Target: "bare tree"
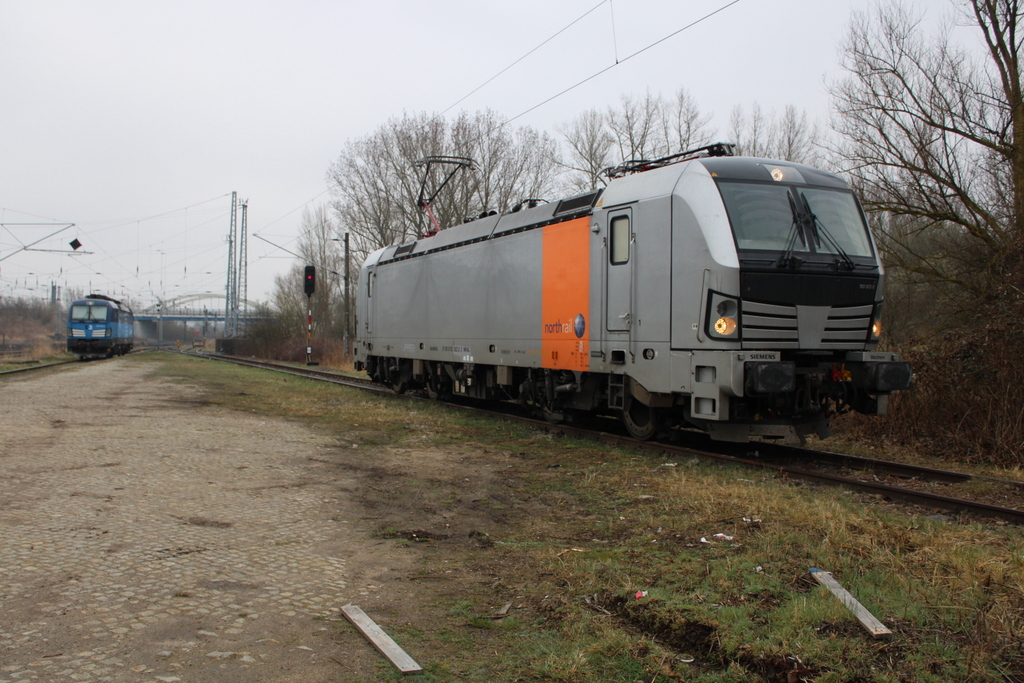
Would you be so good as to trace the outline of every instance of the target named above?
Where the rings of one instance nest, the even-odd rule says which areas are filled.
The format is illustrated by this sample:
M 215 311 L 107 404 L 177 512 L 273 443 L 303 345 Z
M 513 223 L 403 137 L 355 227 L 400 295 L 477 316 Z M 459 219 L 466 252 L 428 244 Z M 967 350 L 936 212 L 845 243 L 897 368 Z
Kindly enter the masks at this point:
M 1019 328 L 1024 299 L 1024 107 L 1020 72 L 1022 0 L 955 0 L 964 28 L 972 29 L 984 50 L 955 44 L 950 25 L 926 35 L 917 16 L 899 2 L 879 6 L 870 14 L 854 14 L 844 51 L 845 77 L 830 85 L 835 110 L 833 127 L 840 136 L 832 151 L 862 195 L 887 260 L 888 293 L 897 292 L 903 321 L 916 334 L 905 350 L 916 367 L 915 389 L 895 401 L 890 435 L 926 444 L 946 457 L 981 459 L 1019 466 L 1024 458 L 1024 378 L 1019 360 L 1024 348 Z
M 319 333 L 340 331 L 342 323 L 340 312 L 343 305 L 343 283 L 344 261 L 343 248 L 337 238 L 337 227 L 334 223 L 329 206 L 321 204 L 311 208 L 307 206 L 303 211 L 300 223 L 297 252 L 304 262 L 292 267 L 287 274 L 275 277 L 275 287 L 271 297 L 272 306 L 284 329 L 291 335 L 306 331 L 308 311 L 312 310 L 314 332 Z M 304 294 L 304 265 L 313 265 L 316 269 L 316 290 L 311 298 Z
M 508 210 L 524 198 L 543 198 L 550 193 L 555 184 L 558 170 L 557 144 L 548 135 L 527 127 L 521 127 L 513 131 L 507 131 L 503 118 L 489 111 L 472 114 L 463 113 L 452 125 L 451 134 L 452 144 L 458 155 L 471 158 L 476 162 L 476 172 L 461 175 L 458 182 L 453 188 L 452 204 L 460 208 L 460 212 L 449 220 L 449 226 L 475 210 Z
M 606 124 L 615 141 L 620 161 L 635 159 L 654 159 L 703 145 L 711 141 L 715 131 L 708 128 L 711 117 L 702 113 L 696 103 L 686 90 L 681 88 L 673 100 L 666 100 L 659 96 L 652 96 L 649 91 L 641 99 L 623 94 L 618 108 L 609 107 Z
M 342 323 L 344 256 L 342 243 L 337 239 L 338 231 L 331 214 L 330 208 L 324 203 L 303 209 L 297 251 L 302 255 L 306 264 L 316 266 L 316 291 L 306 304 L 313 304 L 314 327 L 319 331 L 340 330 Z
M 279 327 L 279 332 L 282 338 L 298 335 L 305 330 L 307 307 L 307 300 L 302 288 L 303 276 L 303 266 L 296 264 L 291 267 L 287 273 L 275 275 L 274 288 L 270 295 L 269 307 L 273 312 L 273 316 Z
M 702 112 L 693 97 L 681 87 L 676 93 L 674 99 L 662 102 L 655 127 L 655 140 L 657 144 L 656 156 L 665 156 L 710 144 L 715 134 L 715 130 L 708 127 L 713 116 Z
M 329 167 L 328 180 L 334 197 L 333 206 L 342 228 L 352 233 L 354 250 L 362 254 L 387 245 L 404 243 L 423 234 L 428 226 L 417 201 L 423 181 L 423 171 L 413 164 L 424 157 L 441 155 L 473 158 L 475 170 L 455 176 L 434 201 L 432 210 L 442 228 L 461 223 L 465 217 L 491 209 L 499 211 L 508 210 L 524 197 L 543 197 L 551 191 L 556 181 L 557 146 L 549 136 L 526 127 L 511 130 L 505 120 L 493 112 L 485 111 L 473 114 L 463 113 L 450 123 L 444 118 L 421 114 L 392 119 L 368 137 L 348 143 L 337 160 Z M 427 181 L 428 192 L 443 180 L 446 169 L 433 169 Z
M 595 108 L 583 112 L 569 123 L 561 125 L 557 129 L 564 139 L 568 147 L 568 153 L 562 165 L 566 172 L 565 181 L 571 192 L 582 193 L 596 190 L 601 186 L 600 175 L 602 170 L 620 161 L 612 158 L 612 151 L 615 141 L 605 124 L 605 115 Z
M 418 192 L 418 184 L 411 164 L 422 157 L 444 151 L 445 121 L 423 115 L 393 119 L 365 138 L 349 142 L 337 160 L 329 167 L 328 180 L 332 190 L 335 211 L 343 225 L 354 235 L 363 251 L 368 252 L 380 247 L 405 241 L 410 235 L 418 234 L 421 218 L 414 202 Z
M 641 98 L 635 98 L 630 95 L 621 95 L 619 108 L 609 107 L 606 122 L 615 142 L 619 158 L 623 160 L 654 158 L 663 155 L 655 139 L 656 124 L 662 104 L 659 98 L 653 97 L 649 91 Z
M 563 166 L 567 173 L 564 179 L 570 190 L 578 192 L 592 191 L 601 185 L 600 171 L 629 159 L 654 159 L 701 146 L 710 142 L 715 132 L 709 126 L 711 116 L 701 112 L 696 102 L 686 90 L 681 88 L 671 101 L 648 93 L 641 99 L 623 94 L 618 107 L 611 107 L 605 112 L 594 109 L 583 112 L 570 122 L 557 128 L 568 148 Z
M 788 105 L 781 115 L 765 114 L 758 103 L 753 103 L 749 116 L 740 105 L 735 106 L 730 117 L 730 141 L 737 145 L 739 153 L 748 156 L 769 158 L 813 165 L 818 162 L 817 148 L 821 135 L 819 126 L 809 121 L 807 112 L 798 112 L 794 105 Z
M 882 244 L 898 267 L 978 301 L 991 297 L 1010 278 L 1019 283 L 1024 242 L 1024 103 L 1020 70 L 1022 9 L 1020 0 L 966 0 L 960 4 L 969 23 L 977 28 L 987 51 L 982 57 L 952 43 L 949 28 L 932 37 L 924 36 L 918 19 L 901 3 L 879 6 L 875 14 L 855 14 L 845 46 L 843 64 L 849 75 L 830 86 L 835 105 L 834 127 L 842 138 L 835 151 L 845 170 L 862 191 L 867 209 L 887 214 L 879 223 Z

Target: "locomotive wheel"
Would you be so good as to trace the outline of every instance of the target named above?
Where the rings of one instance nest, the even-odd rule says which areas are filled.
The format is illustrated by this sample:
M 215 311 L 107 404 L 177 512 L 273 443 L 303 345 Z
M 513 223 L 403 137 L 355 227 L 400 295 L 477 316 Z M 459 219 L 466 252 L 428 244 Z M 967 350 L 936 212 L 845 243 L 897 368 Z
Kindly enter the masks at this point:
M 425 385 L 426 394 L 431 400 L 444 401 L 448 400 L 452 394 L 450 386 L 442 385 L 438 382 L 428 381 Z
M 399 380 L 390 383 L 389 385 L 396 394 L 404 394 L 407 388 L 406 382 Z
M 424 383 L 427 396 L 432 400 L 445 401 L 451 397 L 451 389 L 450 382 L 445 381 L 446 377 L 442 378 L 433 367 L 428 367 L 428 377 Z
M 429 399 L 434 400 L 441 400 L 441 396 L 440 392 L 436 389 L 432 380 L 428 379 L 425 383 L 425 391 Z
M 540 411 L 544 419 L 551 424 L 559 424 L 565 421 L 565 416 L 563 412 L 554 410 L 547 406 L 542 406 Z
M 645 441 L 651 438 L 658 432 L 662 425 L 663 419 L 662 410 L 649 407 L 641 403 L 631 396 L 627 396 L 622 415 L 622 420 L 627 430 L 632 437 L 641 441 Z

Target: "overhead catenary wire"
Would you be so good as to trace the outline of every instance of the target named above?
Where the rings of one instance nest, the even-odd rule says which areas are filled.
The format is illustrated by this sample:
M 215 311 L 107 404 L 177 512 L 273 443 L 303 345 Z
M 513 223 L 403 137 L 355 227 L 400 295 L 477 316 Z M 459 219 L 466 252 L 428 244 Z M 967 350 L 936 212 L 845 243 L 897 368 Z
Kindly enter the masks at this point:
M 135 249 L 136 255 L 143 248 L 153 248 L 161 246 L 176 233 L 187 238 L 187 234 L 199 230 L 223 217 L 224 213 L 221 209 L 214 209 L 215 217 L 205 218 L 212 211 L 196 208 L 228 197 L 227 193 L 190 204 L 186 206 L 137 218 L 90 221 L 84 224 L 69 223 L 67 227 L 74 227 L 83 239 L 96 236 L 109 230 L 133 226 L 135 230 Z M 87 264 L 75 259 L 75 265 L 69 270 L 65 269 L 63 263 L 46 277 L 67 279 L 74 271 L 96 277 L 106 286 L 134 289 L 146 283 L 146 272 L 140 272 L 140 265 L 137 257 L 134 268 L 127 268 L 123 262 L 124 252 L 113 253 L 105 247 L 99 239 L 87 240 L 99 254 L 99 260 L 93 259 Z M 185 225 L 183 229 L 173 230 L 170 236 L 165 233 L 161 240 L 144 245 L 139 243 L 144 223 L 165 219 L 176 214 L 185 214 Z M 3 207 L 5 217 L 8 211 L 27 216 L 46 218 L 31 213 Z M 176 261 L 172 261 L 169 267 L 185 264 L 190 259 L 187 255 Z M 196 256 L 202 257 L 205 253 L 221 248 L 217 245 L 202 250 Z M 188 225 L 189 219 L 196 216 L 201 219 L 197 225 Z M 83 252 L 62 252 L 70 256 L 81 256 Z M 188 269 L 185 265 L 181 278 L 187 277 Z M 185 247 L 177 247 L 175 251 L 181 251 Z M 53 237 L 56 233 L 42 239 Z
M 694 27 L 743 0 L 731 0 L 731 1 L 686 25 L 619 60 L 605 67 L 550 97 L 536 104 L 514 116 L 487 132 L 489 134 L 507 125 L 520 118 L 581 86 L 599 76 L 670 39 L 681 33 Z
M 307 206 L 318 199 L 325 194 L 330 191 L 329 187 L 310 199 L 283 214 L 277 218 L 262 226 L 259 230 L 264 230 L 297 211 Z M 252 231 L 252 236 L 269 244 L 280 250 L 296 256 L 294 253 L 272 242 L 257 234 L 257 231 Z M 273 258 L 269 255 L 258 256 L 251 261 L 251 263 L 256 263 L 266 258 Z M 297 237 L 291 239 L 294 241 Z
M 613 63 L 599 70 L 585 78 L 493 127 L 477 138 L 469 141 L 469 143 L 476 142 L 501 129 L 518 119 L 566 94 L 603 74 L 685 31 L 698 25 L 741 1 L 733 0 L 653 42 L 621 59 L 618 57 L 617 34 L 612 0 L 601 0 L 601 1 L 535 47 L 527 52 L 438 114 L 430 117 L 427 125 L 438 119 L 490 83 L 505 73 L 542 47 L 605 4 L 609 4 L 614 48 Z
M 282 220 L 296 211 L 307 206 L 314 201 L 331 190 L 327 188 L 308 200 L 292 209 L 275 219 L 263 225 L 260 229 L 261 231 Z M 255 231 L 251 234 L 255 235 Z
M 617 35 L 614 12 L 614 6 L 612 0 L 608 1 L 610 13 L 613 49 L 616 65 L 619 61 L 618 56 Z
M 106 261 L 112 264 L 120 271 L 127 274 L 119 277 L 107 275 L 96 268 L 83 265 L 82 269 L 104 279 L 111 286 L 129 287 L 128 282 L 134 280 L 141 285 L 144 281 L 138 271 L 138 259 L 136 263 L 136 268 L 134 273 L 122 263 L 117 257 L 101 246 L 96 247 L 103 255 Z M 221 199 L 228 195 L 224 194 L 183 208 L 165 212 L 132 221 L 126 221 L 119 225 L 91 231 L 83 231 L 83 235 L 91 235 L 113 227 L 123 227 L 133 223 L 140 224 L 146 221 L 154 220 L 178 213 L 214 201 Z M 195 230 L 223 217 L 224 213 L 220 212 L 217 216 L 191 228 L 186 228 L 182 233 L 187 234 L 190 230 Z M 187 260 L 187 258 L 170 264 L 172 267 Z M 163 245 L 167 238 L 164 238 L 155 244 Z M 140 247 L 136 244 L 136 253 Z M 141 230 L 137 229 L 137 236 Z M 217 246 L 210 249 L 220 248 Z M 203 251 L 199 255 L 207 252 Z
M 684 32 L 698 25 L 742 1 L 743 0 L 732 0 L 676 30 L 620 59 L 618 57 L 617 38 L 615 27 L 614 12 L 611 17 L 615 53 L 613 62 L 588 76 L 489 129 L 475 139 L 466 141 L 470 144 L 477 142 L 532 112 L 561 97 L 592 80 Z M 612 0 L 603 0 L 562 29 L 509 65 L 442 112 L 430 118 L 430 122 L 442 117 L 446 113 L 473 94 L 520 62 L 538 49 L 607 2 L 611 5 Z
M 193 209 L 199 206 L 219 200 L 232 194 L 229 192 L 187 206 L 140 218 L 124 219 L 120 219 L 102 227 L 97 228 L 91 231 L 93 233 L 101 232 L 107 230 L 157 219 Z M 104 221 L 93 221 L 93 223 L 101 223 Z
M 601 0 L 599 3 L 553 34 L 494 75 L 475 88 L 441 112 L 438 116 L 442 116 L 480 90 L 490 83 L 498 78 L 558 36 L 592 13 L 606 3 L 611 4 L 611 0 Z

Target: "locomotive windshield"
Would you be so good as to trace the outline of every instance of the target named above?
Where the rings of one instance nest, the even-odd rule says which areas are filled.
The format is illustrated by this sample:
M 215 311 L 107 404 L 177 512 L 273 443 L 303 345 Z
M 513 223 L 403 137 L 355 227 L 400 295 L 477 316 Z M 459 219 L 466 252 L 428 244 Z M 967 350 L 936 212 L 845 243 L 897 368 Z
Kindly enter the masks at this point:
M 789 254 L 802 253 L 828 254 L 845 258 L 851 256 L 872 257 L 872 250 L 865 223 L 853 193 L 848 191 L 804 186 L 726 181 L 720 181 L 718 185 L 729 216 L 738 249 L 777 251 Z
M 75 304 L 71 306 L 69 319 L 73 322 L 89 322 L 106 321 L 108 316 L 108 308 L 105 306 L 96 306 Z

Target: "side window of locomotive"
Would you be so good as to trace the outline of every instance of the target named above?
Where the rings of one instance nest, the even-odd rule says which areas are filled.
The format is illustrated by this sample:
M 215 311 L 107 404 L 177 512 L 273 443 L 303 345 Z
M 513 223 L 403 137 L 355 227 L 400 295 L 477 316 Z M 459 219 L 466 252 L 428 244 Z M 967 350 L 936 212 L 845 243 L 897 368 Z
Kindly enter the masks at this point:
M 374 271 L 369 271 L 367 278 L 367 296 L 372 298 L 373 294 L 375 275 Z
M 612 219 L 610 227 L 610 263 L 614 265 L 626 264 L 629 260 L 630 254 L 630 221 L 629 216 L 619 216 Z

